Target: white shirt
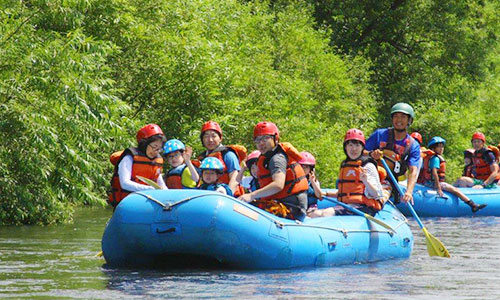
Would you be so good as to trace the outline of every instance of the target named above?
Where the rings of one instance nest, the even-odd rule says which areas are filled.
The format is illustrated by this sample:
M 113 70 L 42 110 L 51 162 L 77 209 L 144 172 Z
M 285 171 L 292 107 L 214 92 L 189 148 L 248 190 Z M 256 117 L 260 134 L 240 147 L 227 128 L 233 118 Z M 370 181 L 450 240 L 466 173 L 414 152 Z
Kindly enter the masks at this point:
M 141 184 L 131 180 L 132 175 L 133 155 L 126 155 L 121 161 L 118 166 L 118 173 L 121 187 L 125 190 L 133 192 L 138 191 L 154 189 L 155 188 L 148 185 Z M 164 189 L 168 189 L 163 179 L 163 176 L 160 175 L 157 180 L 158 185 Z
M 367 174 L 367 180 L 363 182 L 365 186 L 365 191 L 364 193 L 367 198 L 379 200 L 379 199 L 383 198 L 383 190 L 382 186 L 380 182 L 380 179 L 377 168 L 374 164 L 370 163 L 369 163 L 362 167 L 366 172 Z M 371 189 L 369 185 L 368 186 L 368 181 L 374 188 L 375 186 L 375 190 Z

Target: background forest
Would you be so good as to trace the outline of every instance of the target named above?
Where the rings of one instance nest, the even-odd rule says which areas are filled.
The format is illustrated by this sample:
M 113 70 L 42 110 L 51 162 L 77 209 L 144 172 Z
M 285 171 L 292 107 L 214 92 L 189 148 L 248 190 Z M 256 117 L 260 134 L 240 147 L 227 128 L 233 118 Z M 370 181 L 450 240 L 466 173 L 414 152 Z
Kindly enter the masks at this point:
M 281 130 L 282 140 L 292 142 L 298 149 L 312 152 L 318 159 L 317 171 L 323 187 L 333 187 L 343 155 L 342 136 L 348 128 L 359 127 L 368 135 L 376 128 L 390 126 L 389 107 L 397 102 L 410 102 L 416 110 L 416 119 L 409 131 L 420 131 L 425 143 L 436 134 L 447 139 L 448 182 L 461 174 L 463 148 L 470 148 L 470 137 L 476 129 L 485 132 L 489 145 L 500 142 L 500 120 L 497 113 L 500 103 L 500 2 L 496 0 L 473 1 L 429 0 L 264 1 L 224 0 L 32 0 L 0 0 L 0 224 L 46 224 L 70 221 L 74 205 L 104 205 L 112 167 L 108 160 L 110 153 L 135 144 L 135 132 L 146 123 L 158 123 L 169 138 L 179 138 L 200 152 L 199 129 L 204 121 L 211 119 L 221 123 L 225 144 L 240 143 L 253 151 L 251 136 L 254 123 L 264 120 L 274 121 Z

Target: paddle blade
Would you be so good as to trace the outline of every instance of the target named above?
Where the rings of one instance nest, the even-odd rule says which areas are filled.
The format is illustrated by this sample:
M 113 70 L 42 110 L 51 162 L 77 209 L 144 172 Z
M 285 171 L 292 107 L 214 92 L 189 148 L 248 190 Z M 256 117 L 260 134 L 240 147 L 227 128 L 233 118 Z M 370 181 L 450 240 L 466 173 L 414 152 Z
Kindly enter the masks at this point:
M 156 189 L 161 189 L 161 188 L 157 183 L 152 180 L 149 179 L 142 176 L 136 176 L 138 179 L 147 184 L 155 188 Z
M 422 228 L 422 229 L 426 238 L 426 242 L 429 255 L 431 256 L 450 257 L 450 255 L 448 251 L 442 242 L 427 231 L 426 227 Z

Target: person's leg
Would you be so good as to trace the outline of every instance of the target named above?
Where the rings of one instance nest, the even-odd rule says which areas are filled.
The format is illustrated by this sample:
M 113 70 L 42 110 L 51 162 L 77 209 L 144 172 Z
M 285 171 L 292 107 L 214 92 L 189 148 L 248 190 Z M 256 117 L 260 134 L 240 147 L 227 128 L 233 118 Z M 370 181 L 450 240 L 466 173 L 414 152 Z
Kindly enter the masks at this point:
M 472 187 L 474 184 L 474 179 L 469 177 L 463 176 L 459 178 L 458 178 L 453 185 L 457 187 Z
M 448 191 L 458 196 L 460 199 L 471 207 L 472 212 L 476 212 L 481 209 L 487 206 L 484 204 L 478 205 L 470 199 L 457 188 L 451 185 L 444 182 L 441 183 L 441 188 L 446 191 Z

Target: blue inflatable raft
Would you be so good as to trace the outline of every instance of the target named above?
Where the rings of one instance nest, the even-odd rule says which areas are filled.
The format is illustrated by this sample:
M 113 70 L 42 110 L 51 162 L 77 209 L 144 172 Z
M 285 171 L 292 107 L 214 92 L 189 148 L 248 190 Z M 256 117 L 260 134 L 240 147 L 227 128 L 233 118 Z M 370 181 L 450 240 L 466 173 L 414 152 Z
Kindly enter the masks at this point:
M 384 209 L 375 216 L 392 227 L 395 233 L 361 216 L 338 216 L 312 219 L 308 218 L 302 223 L 277 217 L 253 206 L 220 193 L 197 190 L 152 190 L 132 194 L 121 201 L 107 225 L 102 240 L 102 248 L 107 264 L 111 266 L 158 266 L 175 262 L 194 267 L 213 262 L 234 268 L 253 269 L 276 269 L 361 263 L 410 257 L 413 246 L 413 237 L 405 217 L 391 205 L 386 205 Z
M 460 188 L 461 191 L 477 204 L 487 204 L 486 207 L 473 214 L 470 207 L 462 201 L 457 196 L 444 191 L 445 197 L 440 197 L 435 190 L 416 183 L 413 194 L 414 202 L 413 208 L 420 217 L 444 217 L 481 216 L 500 216 L 500 188 L 486 189 Z M 410 212 L 406 204 L 400 203 L 396 205 L 404 215 L 411 216 Z M 401 185 L 402 189 L 406 192 L 406 185 Z

